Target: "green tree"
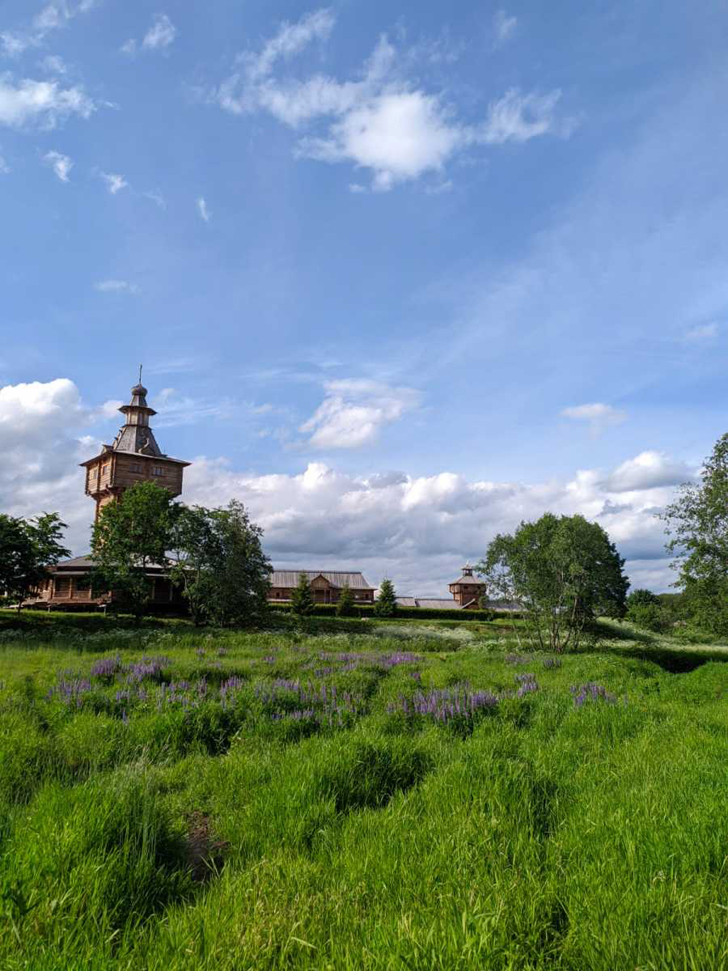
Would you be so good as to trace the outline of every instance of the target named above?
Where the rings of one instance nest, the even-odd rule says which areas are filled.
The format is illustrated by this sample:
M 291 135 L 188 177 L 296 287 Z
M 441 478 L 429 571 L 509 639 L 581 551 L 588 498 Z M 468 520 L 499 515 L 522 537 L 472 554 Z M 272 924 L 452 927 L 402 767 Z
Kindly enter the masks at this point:
M 490 591 L 498 598 L 516 602 L 523 613 L 531 634 L 541 648 L 560 652 L 576 648 L 595 617 L 601 614 L 616 617 L 624 616 L 626 594 L 629 584 L 623 572 L 624 561 L 601 526 L 590 522 L 580 515 L 558 517 L 549 512 L 533 523 L 522 522 L 514 534 L 499 534 L 490 544 L 485 558 L 476 569 L 485 577 Z
M 673 565 L 678 571 L 678 579 L 675 585 L 683 590 L 686 609 L 694 623 L 715 635 L 728 636 L 728 432 L 719 439 L 701 471 L 699 483 L 682 485 L 675 501 L 666 507 L 661 517 L 665 523 L 666 533 L 671 537 L 666 548 L 676 556 Z
M 234 499 L 227 508 L 181 507 L 172 529 L 170 544 L 174 566 L 171 571 L 172 580 L 182 587 L 195 624 L 209 623 L 221 626 L 259 621 L 267 611 L 267 601 L 270 583 L 271 564 L 263 552 L 261 544 L 262 529 L 251 521 L 243 505 Z
M 150 566 L 169 566 L 167 552 L 171 539 L 171 531 L 179 509 L 168 491 L 152 482 L 141 482 L 127 489 L 118 500 L 103 507 L 92 533 L 92 558 L 95 564 L 90 580 L 95 591 L 110 591 L 139 619 L 143 616 L 151 598 L 152 586 L 147 574 Z
M 626 606 L 627 610 L 634 607 L 658 604 L 661 603 L 659 597 L 651 591 L 643 588 L 638 588 L 629 593 L 626 599 Z
M 310 616 L 314 612 L 315 604 L 310 584 L 307 576 L 304 572 L 299 575 L 298 582 L 291 595 L 291 604 L 292 610 L 297 616 L 302 617 Z
M 62 559 L 70 556 L 70 551 L 62 545 L 63 531 L 66 527 L 56 513 L 45 513 L 32 519 L 26 519 L 0 514 L 0 595 L 17 600 L 19 609 L 32 591 L 47 577 L 47 568 L 56 564 Z
M 352 616 L 355 612 L 355 604 L 352 592 L 348 584 L 345 584 L 342 588 L 336 606 L 336 611 L 337 615 L 343 617 Z
M 397 606 L 396 593 L 392 581 L 388 579 L 383 579 L 379 589 L 379 595 L 375 603 L 374 612 L 378 617 L 391 617 L 395 615 L 397 610 Z

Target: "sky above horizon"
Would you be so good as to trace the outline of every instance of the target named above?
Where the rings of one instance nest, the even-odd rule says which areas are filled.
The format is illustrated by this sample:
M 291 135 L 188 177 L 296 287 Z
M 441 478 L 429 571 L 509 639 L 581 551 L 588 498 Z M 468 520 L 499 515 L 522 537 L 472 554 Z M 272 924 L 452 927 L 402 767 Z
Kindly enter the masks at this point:
M 114 437 L 140 363 L 157 417 L 153 427 L 164 452 L 192 461 L 183 499 L 212 506 L 240 498 L 265 530 L 265 547 L 276 566 L 361 569 L 374 584 L 389 575 L 400 594 L 443 594 L 465 559 L 478 560 L 493 536 L 543 512 L 581 513 L 603 525 L 625 557 L 633 584 L 665 591 L 673 580 L 658 514 L 725 432 L 728 349 L 728 124 L 728 6 L 716 2 L 522 3 L 343 0 L 324 6 L 278 0 L 143 3 L 138 0 L 5 0 L 0 9 L 0 510 L 21 516 L 56 509 L 67 522 L 74 553 L 86 551 L 93 508 L 77 464 Z

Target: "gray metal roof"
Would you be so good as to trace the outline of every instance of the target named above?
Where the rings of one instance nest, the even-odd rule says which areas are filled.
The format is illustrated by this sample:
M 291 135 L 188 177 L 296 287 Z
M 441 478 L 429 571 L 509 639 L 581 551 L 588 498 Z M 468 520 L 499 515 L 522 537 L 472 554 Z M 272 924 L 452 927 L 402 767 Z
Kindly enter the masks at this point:
M 55 566 L 48 567 L 50 572 L 59 571 L 63 576 L 78 575 L 83 575 L 92 569 L 95 565 L 95 561 L 88 555 L 84 555 L 60 562 Z M 151 563 L 147 565 L 147 570 L 154 573 L 168 569 L 158 564 Z
M 347 584 L 351 589 L 370 590 L 374 589 L 366 580 L 361 572 L 355 571 L 344 571 L 310 570 L 304 569 L 300 570 L 274 570 L 271 574 L 271 587 L 292 588 L 297 586 L 301 573 L 305 574 L 310 581 L 319 576 L 323 577 L 334 587 L 341 588 Z
M 454 609 L 458 610 L 462 609 L 456 601 L 450 598 L 430 598 L 408 597 L 396 597 L 397 605 L 404 607 L 411 607 L 435 609 Z

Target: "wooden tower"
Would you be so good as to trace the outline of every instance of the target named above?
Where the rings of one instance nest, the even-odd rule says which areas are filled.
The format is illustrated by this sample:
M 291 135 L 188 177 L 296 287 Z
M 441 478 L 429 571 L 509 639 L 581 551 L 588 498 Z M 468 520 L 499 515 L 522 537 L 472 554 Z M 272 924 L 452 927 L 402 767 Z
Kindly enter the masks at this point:
M 486 584 L 473 576 L 474 570 L 468 561 L 462 569 L 462 576 L 448 586 L 456 602 L 463 608 L 476 609 L 479 605 L 479 599 L 486 591 Z
M 156 412 L 146 402 L 147 389 L 140 382 L 131 389 L 131 402 L 118 410 L 125 416 L 125 423 L 117 435 L 112 445 L 103 445 L 99 455 L 81 464 L 86 470 L 86 481 L 85 492 L 96 501 L 96 519 L 104 506 L 117 498 L 130 486 L 141 481 L 151 480 L 167 489 L 175 496 L 181 495 L 183 482 L 183 470 L 191 463 L 170 457 L 161 452 L 148 421 Z

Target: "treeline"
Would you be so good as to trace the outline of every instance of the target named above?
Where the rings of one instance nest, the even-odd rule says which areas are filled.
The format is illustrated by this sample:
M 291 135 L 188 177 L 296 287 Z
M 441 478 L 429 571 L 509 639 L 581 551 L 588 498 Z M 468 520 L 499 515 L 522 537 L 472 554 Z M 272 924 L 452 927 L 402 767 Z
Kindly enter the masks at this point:
M 686 624 L 713 636 L 728 637 L 728 433 L 720 439 L 702 469 L 699 482 L 681 485 L 675 500 L 660 513 L 668 538 L 667 548 L 674 557 L 679 595 L 656 595 L 640 588 L 627 595 L 629 582 L 624 573 L 624 561 L 602 527 L 579 516 L 557 516 L 548 512 L 535 522 L 524 522 L 511 534 L 496 535 L 476 569 L 485 580 L 489 598 L 514 603 L 531 639 L 545 649 L 558 652 L 574 649 L 592 634 L 596 617 L 627 618 L 642 627 L 658 632 Z M 179 504 L 153 482 L 132 486 L 118 500 L 105 506 L 93 528 L 92 554 L 95 564 L 90 580 L 95 591 L 113 591 L 119 605 L 141 617 L 150 603 L 149 567 L 161 566 L 182 590 L 195 623 L 228 625 L 259 620 L 267 610 L 271 565 L 261 548 L 262 532 L 238 501 L 217 509 Z M 0 596 L 21 601 L 45 578 L 47 568 L 69 554 L 62 542 L 64 525 L 55 513 L 26 520 L 0 514 Z M 307 576 L 301 575 L 289 609 L 301 618 L 320 612 L 349 616 L 408 617 L 423 619 L 490 620 L 495 616 L 492 610 L 446 611 L 399 607 L 392 581 L 384 579 L 374 607 L 359 606 L 346 586 L 336 606 L 316 605 Z

